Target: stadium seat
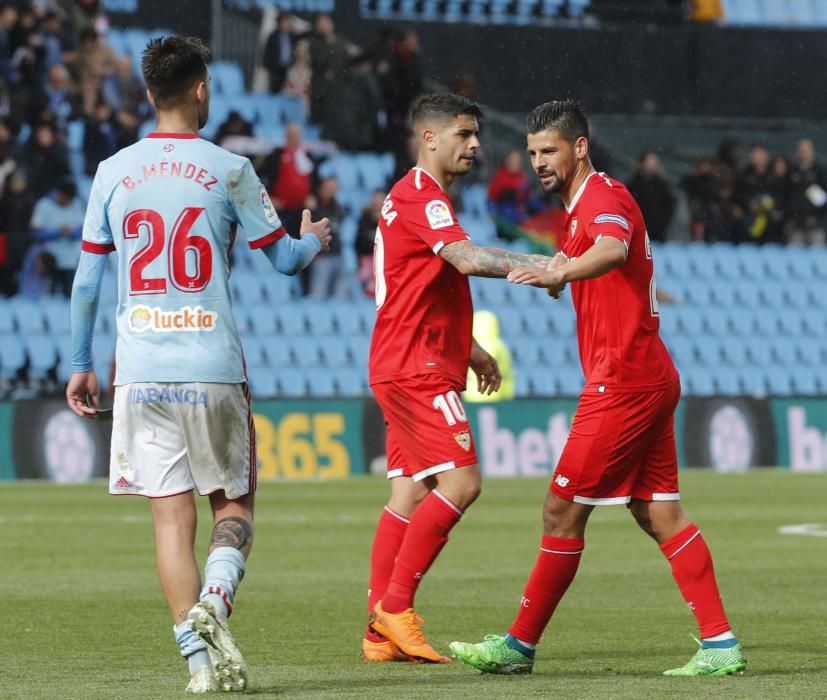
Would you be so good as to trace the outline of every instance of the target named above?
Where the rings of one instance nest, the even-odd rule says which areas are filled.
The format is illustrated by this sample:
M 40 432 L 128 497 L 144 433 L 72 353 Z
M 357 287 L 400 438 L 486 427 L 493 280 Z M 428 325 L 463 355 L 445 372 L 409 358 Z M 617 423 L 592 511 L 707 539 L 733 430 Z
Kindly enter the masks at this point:
M 26 364 L 26 355 L 23 343 L 18 335 L 14 334 L 3 338 L 3 342 L 0 345 L 0 378 L 7 380 L 13 380 Z
M 368 363 L 370 344 L 371 341 L 369 336 L 355 336 L 347 340 L 348 347 L 354 366 L 359 367 L 366 367 Z
M 329 335 L 335 333 L 335 317 L 340 305 L 332 300 L 327 302 L 317 303 L 305 302 L 305 314 L 310 328 L 310 332 L 315 335 Z
M 735 306 L 732 311 L 725 312 L 728 318 L 728 323 L 731 328 L 731 333 L 738 337 L 745 337 L 755 333 L 755 325 L 753 315 L 749 310 L 739 309 Z M 726 334 L 726 330 L 721 334 Z
M 551 368 L 556 368 L 576 361 L 576 358 L 569 357 L 568 343 L 563 339 L 552 336 L 544 340 L 542 339 L 534 339 L 534 342 L 539 342 L 539 351 L 542 356 L 540 363 L 545 366 Z M 517 345 L 516 342 L 510 346 L 516 351 Z
M 753 316 L 753 321 L 756 332 L 769 338 L 775 337 L 779 331 L 779 315 L 769 308 L 762 311 L 758 309 Z
M 766 395 L 767 389 L 765 374 L 761 368 L 755 367 L 742 367 L 737 372 L 742 392 L 747 396 L 762 397 Z
M 326 368 L 320 367 L 310 371 L 307 377 L 310 396 L 317 398 L 326 398 L 333 397 L 336 393 L 336 388 L 334 378 L 334 372 Z
M 745 339 L 747 344 L 749 356 L 752 364 L 757 367 L 769 367 L 773 362 L 772 348 L 766 339 L 761 337 L 752 336 Z
M 722 368 L 713 371 L 713 379 L 716 390 L 716 394 L 726 396 L 733 396 L 738 395 L 741 391 L 741 384 L 738 375 L 729 368 Z
M 254 397 L 257 398 L 269 398 L 277 396 L 279 392 L 276 373 L 267 367 L 254 367 L 247 370 L 247 380 Z
M 551 369 L 544 367 L 533 368 L 529 373 L 531 380 L 532 394 L 536 396 L 551 397 L 559 393 Z
M 213 61 L 210 66 L 210 71 L 213 79 L 214 91 L 219 94 L 234 98 L 244 94 L 245 90 L 243 74 L 238 64 L 233 61 Z
M 813 4 L 813 0 L 786 0 L 787 4 L 787 10 L 793 22 L 800 27 L 811 27 L 816 25 L 816 15 Z M 814 0 L 816 5 L 821 4 L 818 0 Z
M 350 351 L 343 335 L 339 334 L 318 337 L 320 344 L 324 365 L 337 369 L 351 365 Z
M 276 311 L 281 332 L 288 336 L 304 336 L 307 332 L 308 328 L 303 307 L 301 303 L 292 303 L 277 308 Z
M 264 289 L 258 276 L 245 270 L 243 271 L 236 271 L 231 277 L 231 284 L 235 299 L 246 304 L 254 304 L 264 301 L 265 297 L 264 293 Z
M 59 360 L 54 341 L 50 336 L 44 333 L 39 333 L 23 336 L 23 342 L 28 359 L 28 373 L 29 379 L 44 380 L 50 371 L 56 367 Z
M 254 333 L 260 336 L 267 336 L 276 333 L 278 329 L 278 309 L 266 302 L 248 305 L 250 323 Z
M 523 367 L 533 367 L 542 365 L 544 361 L 543 349 L 544 343 L 542 339 L 529 336 L 519 336 L 510 340 L 508 344 L 511 349 L 515 365 Z
M 583 16 L 586 10 L 591 3 L 591 0 L 568 0 L 568 11 L 570 17 L 578 18 Z
M 715 336 L 707 335 L 699 335 L 694 338 L 695 344 L 695 351 L 699 364 L 708 367 L 715 368 L 721 365 L 724 360 L 724 354 L 723 347 L 726 341 Z
M 368 391 L 367 386 L 367 381 L 363 370 L 351 368 L 345 368 L 337 371 L 335 378 L 337 388 L 339 396 L 352 397 L 359 397 L 367 395 Z
M 529 397 L 531 394 L 531 386 L 530 379 L 527 372 L 516 370 L 514 378 L 515 384 L 515 394 L 517 398 Z
M 12 312 L 11 305 L 5 298 L 0 297 L 0 332 L 4 337 L 15 332 L 15 325 L 14 316 Z
M 749 352 L 749 343 L 745 338 L 732 336 L 726 337 L 721 335 L 721 348 L 724 362 L 731 367 L 740 367 L 749 363 L 750 359 Z
M 797 354 L 796 341 L 791 338 L 785 337 L 777 337 L 770 341 L 774 362 L 783 367 L 793 367 L 797 362 Z
M 792 392 L 798 396 L 814 396 L 820 393 L 817 382 L 817 375 L 810 368 L 802 367 L 796 367 L 791 370 Z
M 266 293 L 267 299 L 271 302 L 288 302 L 294 295 L 294 291 L 298 289 L 299 282 L 297 278 L 275 273 L 275 270 L 270 270 L 262 277 L 262 283 Z
M 783 287 L 782 298 L 785 306 L 797 309 L 806 309 L 812 307 L 812 302 L 809 295 L 809 288 L 804 284 L 798 282 L 794 277 L 790 277 L 789 282 Z
M 674 361 L 679 370 L 691 367 L 696 363 L 695 350 L 695 342 L 692 338 L 685 336 L 674 336 L 669 339 L 667 346 Z
M 269 366 L 269 361 L 265 352 L 263 342 L 260 337 L 252 335 L 246 335 L 241 338 L 245 364 L 247 368 Z
M 723 308 L 708 308 L 704 314 L 704 323 L 706 331 L 712 335 L 719 336 L 726 336 L 729 332 L 729 316 L 727 311 Z
M 533 308 L 526 306 L 520 315 L 522 316 L 522 327 L 526 330 L 527 334 L 540 338 L 548 338 L 551 330 L 549 322 L 549 316 L 546 315 L 546 309 L 536 306 Z
M 295 359 L 297 366 L 305 368 L 315 368 L 322 364 L 323 357 L 320 343 L 315 337 L 304 337 L 292 340 L 292 353 Z
M 713 372 L 710 368 L 696 367 L 687 373 L 687 381 L 690 394 L 697 396 L 711 396 L 716 393 L 716 389 Z
M 340 334 L 346 338 L 355 335 L 362 334 L 366 330 L 363 325 L 362 319 L 362 315 L 358 309 L 351 304 L 344 304 L 337 307 L 337 324 Z
M 574 336 L 576 332 L 576 318 L 572 308 L 556 304 L 551 309 L 552 312 L 549 318 L 552 332 L 556 337 L 565 337 Z
M 792 337 L 798 337 L 804 333 L 805 323 L 804 318 L 811 312 L 807 311 L 792 309 L 788 309 L 776 316 L 780 332 L 785 335 Z
M 797 341 L 798 356 L 801 362 L 806 365 L 812 367 L 820 367 L 824 362 L 824 345 L 821 341 L 810 338 L 803 337 L 799 337 Z
M 793 390 L 790 373 L 788 369 L 775 367 L 770 369 L 767 373 L 767 386 L 769 394 L 776 396 L 787 396 L 791 395 Z
M 557 375 L 557 386 L 560 394 L 564 396 L 574 397 L 579 396 L 584 384 L 583 376 L 578 367 L 569 364 L 566 369 Z
M 46 330 L 46 325 L 41 303 L 18 296 L 10 299 L 10 308 L 17 327 L 18 332 L 22 334 L 35 334 Z
M 680 326 L 684 334 L 694 338 L 703 332 L 704 321 L 702 312 L 695 308 L 684 306 L 680 306 L 676 308 L 679 318 Z
M 293 369 L 286 370 L 282 369 L 277 374 L 279 390 L 279 395 L 288 398 L 301 398 L 306 396 L 307 392 L 307 385 L 305 379 L 304 374 Z

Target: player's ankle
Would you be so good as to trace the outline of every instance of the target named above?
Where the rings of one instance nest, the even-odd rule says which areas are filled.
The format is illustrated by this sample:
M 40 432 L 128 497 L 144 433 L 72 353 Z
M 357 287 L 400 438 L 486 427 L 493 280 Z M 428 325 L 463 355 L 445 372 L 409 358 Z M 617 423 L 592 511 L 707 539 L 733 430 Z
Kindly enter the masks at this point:
M 510 648 L 520 653 L 526 657 L 533 660 L 535 656 L 536 645 L 531 645 L 524 641 L 518 639 L 509 633 L 505 633 L 504 638 L 506 645 Z

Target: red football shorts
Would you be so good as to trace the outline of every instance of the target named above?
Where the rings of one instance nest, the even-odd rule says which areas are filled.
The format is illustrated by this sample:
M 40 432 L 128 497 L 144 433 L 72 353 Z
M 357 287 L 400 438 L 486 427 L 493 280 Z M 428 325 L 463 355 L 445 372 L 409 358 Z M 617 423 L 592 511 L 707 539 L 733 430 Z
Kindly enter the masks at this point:
M 632 393 L 583 394 L 580 398 L 569 437 L 556 469 L 551 488 L 554 493 L 565 500 L 591 505 L 627 504 L 633 499 L 648 501 L 664 501 L 679 500 L 677 455 L 674 431 L 674 414 L 680 395 L 680 384 L 678 380 L 663 390 Z
M 386 446 L 388 477 L 408 476 L 417 481 L 444 471 L 477 463 L 478 459 L 470 426 L 458 392 L 449 380 L 437 374 L 427 374 L 395 381 L 373 384 L 372 390 L 384 416 L 386 427 Z

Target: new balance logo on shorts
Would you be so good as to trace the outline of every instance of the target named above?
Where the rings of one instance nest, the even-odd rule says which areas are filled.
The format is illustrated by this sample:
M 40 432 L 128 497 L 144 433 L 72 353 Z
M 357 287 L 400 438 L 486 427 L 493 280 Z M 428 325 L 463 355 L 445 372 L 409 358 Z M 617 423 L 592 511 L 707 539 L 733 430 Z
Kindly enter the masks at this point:
M 568 485 L 570 480 L 566 477 L 560 474 L 555 476 L 554 482 L 564 489 Z
M 468 431 L 464 431 L 454 435 L 457 442 L 466 452 L 470 450 L 471 444 L 471 436 Z

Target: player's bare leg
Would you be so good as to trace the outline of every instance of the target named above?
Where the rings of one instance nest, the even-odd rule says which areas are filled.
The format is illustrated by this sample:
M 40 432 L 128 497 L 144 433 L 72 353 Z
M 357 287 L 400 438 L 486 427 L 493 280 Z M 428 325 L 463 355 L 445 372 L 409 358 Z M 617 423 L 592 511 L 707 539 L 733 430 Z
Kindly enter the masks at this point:
M 423 661 L 440 663 L 448 660 L 430 646 L 420 628 L 421 620 L 413 608 L 414 595 L 421 581 L 447 542 L 449 532 L 459 521 L 465 509 L 475 501 L 481 490 L 481 474 L 477 464 L 438 473 L 432 477 L 436 484 L 415 510 L 399 551 L 387 589 L 381 600 L 375 605 L 370 624 L 374 630 L 391 640 L 397 647 L 410 656 Z
M 679 501 L 651 501 L 633 500 L 630 510 L 641 528 L 657 542 L 670 564 L 674 578 L 687 604 L 697 620 L 701 639 L 699 651 L 685 666 L 667 671 L 666 675 L 724 675 L 745 671 L 746 660 L 726 617 L 715 576 L 711 554 L 698 528 L 685 517 Z
M 201 579 L 194 553 L 194 546 L 197 518 L 193 492 L 150 500 L 156 543 L 156 564 L 159 577 L 174 623 L 173 632 L 183 657 L 187 659 L 191 679 L 186 691 L 198 693 L 218 690 L 217 680 L 212 669 L 206 645 L 191 629 L 187 621 L 188 613 L 197 602 Z
M 427 480 L 417 482 L 406 476 L 396 476 L 390 480 L 391 495 L 378 522 L 372 545 L 370 579 L 368 594 L 368 615 L 370 616 L 376 603 L 380 600 L 388 585 L 395 561 L 411 518 L 416 508 L 429 492 L 430 486 Z M 394 643 L 372 630 L 368 624 L 362 643 L 361 654 L 364 661 L 373 662 L 407 661 L 412 659 L 399 650 Z
M 227 619 L 231 613 L 236 590 L 245 573 L 246 559 L 250 552 L 253 540 L 253 493 L 237 499 L 228 499 L 222 490 L 209 495 L 215 524 L 210 542 L 208 559 L 205 568 L 205 583 L 200 595 L 200 601 L 189 611 L 188 620 L 193 630 L 206 644 L 221 689 L 227 691 L 244 691 L 247 686 L 247 666 L 228 627 Z
M 560 498 L 549 489 L 543 511 L 544 532 L 538 558 L 525 587 L 517 616 L 505 635 L 488 635 L 483 642 L 475 644 L 453 642 L 449 647 L 454 656 L 483 672 L 506 674 L 531 673 L 536 647 L 558 604 L 576 575 L 584 545 L 584 536 L 587 523 L 594 506 L 571 502 Z

